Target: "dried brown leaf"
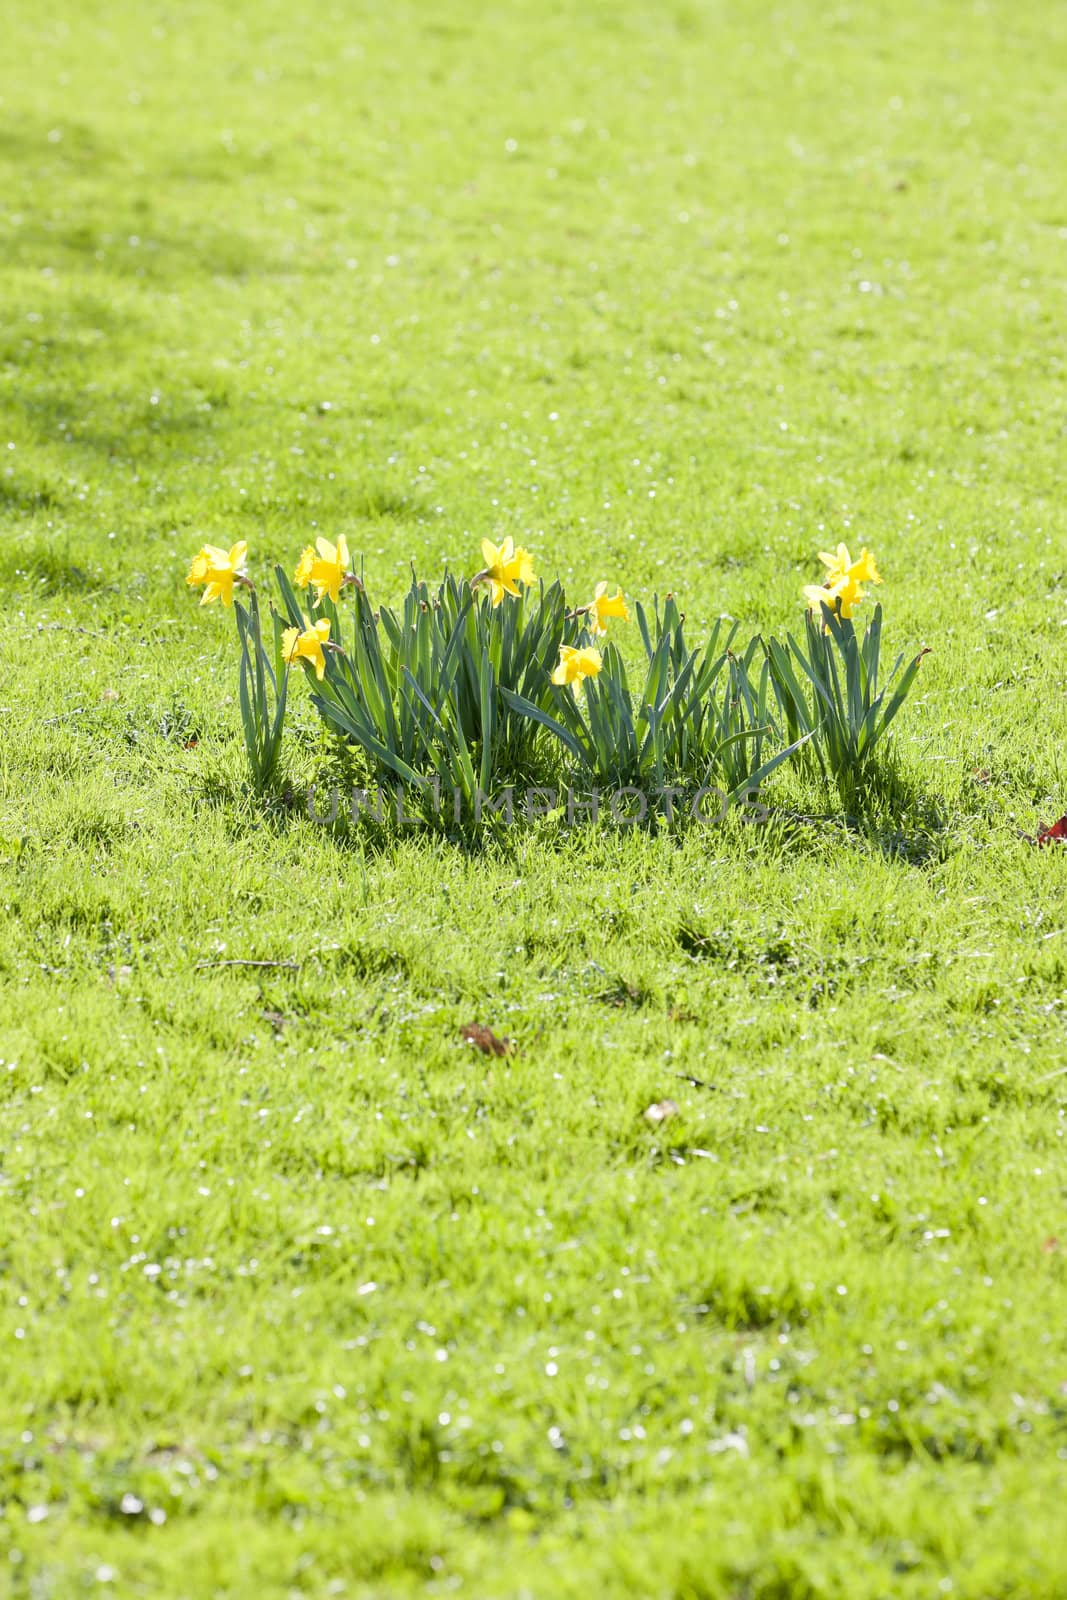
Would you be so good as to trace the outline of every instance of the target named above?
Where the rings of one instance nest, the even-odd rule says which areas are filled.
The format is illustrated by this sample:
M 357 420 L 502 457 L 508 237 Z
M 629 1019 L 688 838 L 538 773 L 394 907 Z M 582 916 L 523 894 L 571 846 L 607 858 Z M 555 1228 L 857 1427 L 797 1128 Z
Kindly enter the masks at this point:
M 1039 831 L 1034 842 L 1039 847 L 1046 846 L 1054 842 L 1067 842 L 1067 813 L 1056 822 L 1046 828 L 1039 827 Z
M 460 1031 L 464 1040 L 473 1045 L 484 1054 L 502 1057 L 511 1054 L 515 1047 L 511 1039 L 498 1037 L 486 1024 L 474 1022 L 463 1026 Z

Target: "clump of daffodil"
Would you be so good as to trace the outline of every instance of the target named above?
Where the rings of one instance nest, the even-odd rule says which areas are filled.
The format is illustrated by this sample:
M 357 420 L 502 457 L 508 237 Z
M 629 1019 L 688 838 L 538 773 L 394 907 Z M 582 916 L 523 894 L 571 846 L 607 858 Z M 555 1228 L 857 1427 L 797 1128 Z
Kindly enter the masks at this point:
M 607 582 L 599 582 L 596 587 L 593 601 L 584 610 L 588 628 L 595 637 L 601 638 L 607 635 L 607 620 L 612 619 L 630 620 L 630 614 L 621 589 L 617 586 L 615 596 L 609 596 Z
M 577 692 L 585 678 L 595 678 L 602 669 L 602 657 L 600 651 L 593 647 L 576 647 L 560 645 L 560 661 L 552 674 L 552 682 L 559 686 L 572 685 Z
M 324 618 L 313 624 L 305 615 L 303 631 L 295 626 L 284 630 L 282 637 L 282 652 L 287 666 L 298 660 L 305 660 L 313 665 L 317 680 L 322 681 L 325 671 L 324 646 L 330 636 L 330 621 Z
M 835 552 L 820 552 L 819 558 L 827 569 L 824 585 L 806 585 L 803 592 L 811 610 L 818 615 L 823 605 L 843 619 L 850 619 L 854 610 L 867 595 L 861 584 L 865 582 L 878 584 L 882 582 L 873 554 L 863 547 L 858 558 L 853 562 L 846 544 L 838 544 Z
M 354 575 L 349 572 L 350 558 L 347 542 L 343 533 L 335 545 L 320 537 L 314 547 L 307 546 L 302 553 L 295 571 L 295 582 L 301 588 L 307 588 L 309 584 L 314 585 L 316 603 L 321 604 L 325 594 L 336 604 L 342 587 L 349 581 L 356 581 Z
M 498 546 L 488 539 L 481 541 L 481 547 L 485 567 L 471 580 L 472 586 L 488 584 L 490 588 L 491 602 L 494 607 L 500 604 L 505 594 L 519 596 L 519 584 L 531 585 L 537 581 L 531 554 L 522 547 L 516 548 L 510 535 Z
M 205 586 L 200 604 L 204 605 L 220 598 L 228 608 L 233 602 L 233 588 L 235 580 L 251 587 L 244 573 L 248 542 L 238 541 L 228 551 L 212 545 L 204 545 L 192 560 L 186 581 L 189 586 Z

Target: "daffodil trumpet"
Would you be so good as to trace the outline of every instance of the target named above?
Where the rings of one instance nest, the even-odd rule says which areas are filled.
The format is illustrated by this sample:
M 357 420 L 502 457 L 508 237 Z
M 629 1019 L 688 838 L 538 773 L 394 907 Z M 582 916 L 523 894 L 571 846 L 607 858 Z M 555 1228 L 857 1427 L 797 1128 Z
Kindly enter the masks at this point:
M 482 557 L 486 564 L 470 581 L 471 588 L 475 589 L 484 584 L 489 586 L 491 603 L 495 609 L 502 601 L 505 594 L 518 598 L 520 594 L 519 584 L 530 586 L 537 582 L 531 553 L 522 547 L 515 548 L 513 539 L 509 536 L 498 546 L 488 539 L 481 542 Z
M 606 581 L 600 581 L 596 586 L 593 599 L 589 604 L 581 609 L 589 629 L 596 638 L 604 638 L 608 632 L 607 622 L 612 619 L 629 621 L 630 613 L 623 596 L 622 588 L 617 586 L 614 596 L 608 594 L 608 585 Z
M 553 684 L 557 686 L 571 685 L 576 693 L 581 687 L 584 679 L 597 677 L 602 669 L 603 659 L 600 651 L 592 647 L 579 648 L 561 644 L 559 662 L 551 675 Z
M 350 570 L 351 562 L 347 540 L 342 533 L 334 544 L 321 537 L 317 539 L 314 546 L 308 546 L 303 550 L 294 573 L 294 580 L 299 589 L 314 587 L 315 603 L 321 605 L 327 595 L 335 605 L 339 599 L 341 589 L 348 586 L 363 587 L 357 575 Z
M 282 653 L 287 669 L 301 659 L 313 667 L 316 678 L 321 682 L 325 674 L 325 656 L 324 651 L 328 644 L 331 624 L 326 617 L 312 623 L 305 615 L 302 629 L 294 626 L 283 631 L 282 638 Z
M 227 608 L 233 605 L 233 589 L 236 584 L 253 591 L 255 586 L 244 571 L 247 552 L 247 542 L 239 541 L 227 549 L 205 543 L 192 559 L 186 580 L 188 586 L 203 586 L 204 591 L 199 604 L 206 605 L 219 598 Z
M 827 570 L 823 584 L 804 585 L 803 592 L 812 616 L 819 616 L 824 606 L 834 616 L 843 621 L 851 621 L 855 609 L 867 597 L 862 583 L 880 584 L 883 580 L 878 570 L 874 555 L 865 546 L 861 549 L 859 557 L 853 560 L 846 545 L 840 542 L 834 552 L 819 552 L 819 559 Z

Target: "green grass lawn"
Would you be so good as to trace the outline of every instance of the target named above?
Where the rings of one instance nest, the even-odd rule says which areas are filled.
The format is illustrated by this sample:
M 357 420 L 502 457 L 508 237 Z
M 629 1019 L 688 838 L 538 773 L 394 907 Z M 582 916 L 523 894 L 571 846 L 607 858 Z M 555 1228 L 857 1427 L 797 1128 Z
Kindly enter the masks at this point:
M 1067 848 L 1034 849 L 1022 836 L 1067 811 L 1066 13 L 1036 0 L 859 6 L 421 1 L 393 6 L 23 1 L 5 21 L 0 82 L 0 1596 L 475 1596 L 479 1599 L 1061 1600 L 1067 1590 L 1067 999 Z M 247 539 L 255 572 L 343 530 L 383 599 L 420 575 L 475 569 L 481 537 L 513 535 L 578 593 L 605 577 L 640 598 L 675 590 L 696 629 L 727 611 L 749 631 L 796 628 L 817 551 L 842 539 L 878 552 L 889 650 L 933 647 L 895 733 L 903 805 L 861 818 L 783 769 L 766 800 L 812 820 L 637 831 L 544 820 L 488 842 L 395 826 L 320 828 L 298 796 L 345 771 L 296 681 L 285 754 L 289 805 L 259 803 L 245 787 L 231 616 L 199 608 L 183 577 L 198 544 Z M 474 1021 L 516 1041 L 512 1056 L 482 1056 L 459 1036 Z M 644 1108 L 669 1097 L 678 1114 L 653 1126 Z

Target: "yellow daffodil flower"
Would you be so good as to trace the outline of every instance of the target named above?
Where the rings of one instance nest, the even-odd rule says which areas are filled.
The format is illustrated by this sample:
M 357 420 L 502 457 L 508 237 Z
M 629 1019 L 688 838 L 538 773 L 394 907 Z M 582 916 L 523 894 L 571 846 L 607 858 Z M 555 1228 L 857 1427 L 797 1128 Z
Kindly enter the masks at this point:
M 552 673 L 552 683 L 561 686 L 569 684 L 573 685 L 576 691 L 581 687 L 581 681 L 588 677 L 596 677 L 602 668 L 602 657 L 600 651 L 593 647 L 578 648 L 565 645 L 560 645 L 560 662 Z
M 804 586 L 804 594 L 812 611 L 821 615 L 821 607 L 824 603 L 830 610 L 845 619 L 850 619 L 855 608 L 865 597 L 865 593 L 856 577 L 848 572 L 832 585 L 825 586 L 813 585 Z
M 850 619 L 854 610 L 866 596 L 866 592 L 861 586 L 863 582 L 882 583 L 882 578 L 878 571 L 874 556 L 866 547 L 862 547 L 859 557 L 853 562 L 847 546 L 841 542 L 834 552 L 819 552 L 819 558 L 827 569 L 824 586 L 807 584 L 804 589 L 804 594 L 812 611 L 818 614 L 823 603 L 843 619 Z
M 282 638 L 282 650 L 287 666 L 298 660 L 305 660 L 313 664 L 316 677 L 321 682 L 325 672 L 325 658 L 323 646 L 330 636 L 330 621 L 324 618 L 312 625 L 306 616 L 304 631 L 294 627 L 284 630 Z
M 537 582 L 532 555 L 524 547 L 517 547 L 514 552 L 512 563 L 512 568 L 517 581 L 525 585 L 530 586 Z
M 585 608 L 588 627 L 597 638 L 607 635 L 607 619 L 616 618 L 628 621 L 631 617 L 619 587 L 613 597 L 607 595 L 607 582 L 601 582 L 597 584 L 593 601 Z
M 340 535 L 335 546 L 320 536 L 314 548 L 310 546 L 305 548 L 299 560 L 295 573 L 295 583 L 302 588 L 307 588 L 309 583 L 314 585 L 316 603 L 320 604 L 327 593 L 333 602 L 337 603 L 340 591 L 349 574 L 350 556 L 345 535 Z
M 882 579 L 878 572 L 874 556 L 866 547 L 862 548 L 859 556 L 853 563 L 847 546 L 841 542 L 834 553 L 820 551 L 819 558 L 827 568 L 826 587 L 833 588 L 843 577 L 850 576 L 861 582 L 881 583 Z
M 507 537 L 499 547 L 488 539 L 481 541 L 481 547 L 485 568 L 472 580 L 473 584 L 488 583 L 491 591 L 491 602 L 494 607 L 500 604 L 505 593 L 517 597 L 519 593 L 518 583 L 530 585 L 536 581 L 532 555 L 523 548 L 515 548 L 511 537 Z
M 821 615 L 821 608 L 825 604 L 832 612 L 836 610 L 836 596 L 833 590 L 819 585 L 805 585 L 803 591 L 809 609 L 816 618 Z
M 826 585 L 829 589 L 841 577 L 847 572 L 850 564 L 850 556 L 847 546 L 842 543 L 837 546 L 836 552 L 819 552 L 819 559 L 827 569 L 826 580 Z
M 220 597 L 226 606 L 231 606 L 235 579 L 243 575 L 247 551 L 247 542 L 241 540 L 228 550 L 205 544 L 193 558 L 186 581 L 189 586 L 205 585 L 205 590 L 200 603 L 205 605 Z
M 853 576 L 861 582 L 880 584 L 883 580 L 878 571 L 874 555 L 863 546 L 857 560 L 851 564 L 850 570 Z

